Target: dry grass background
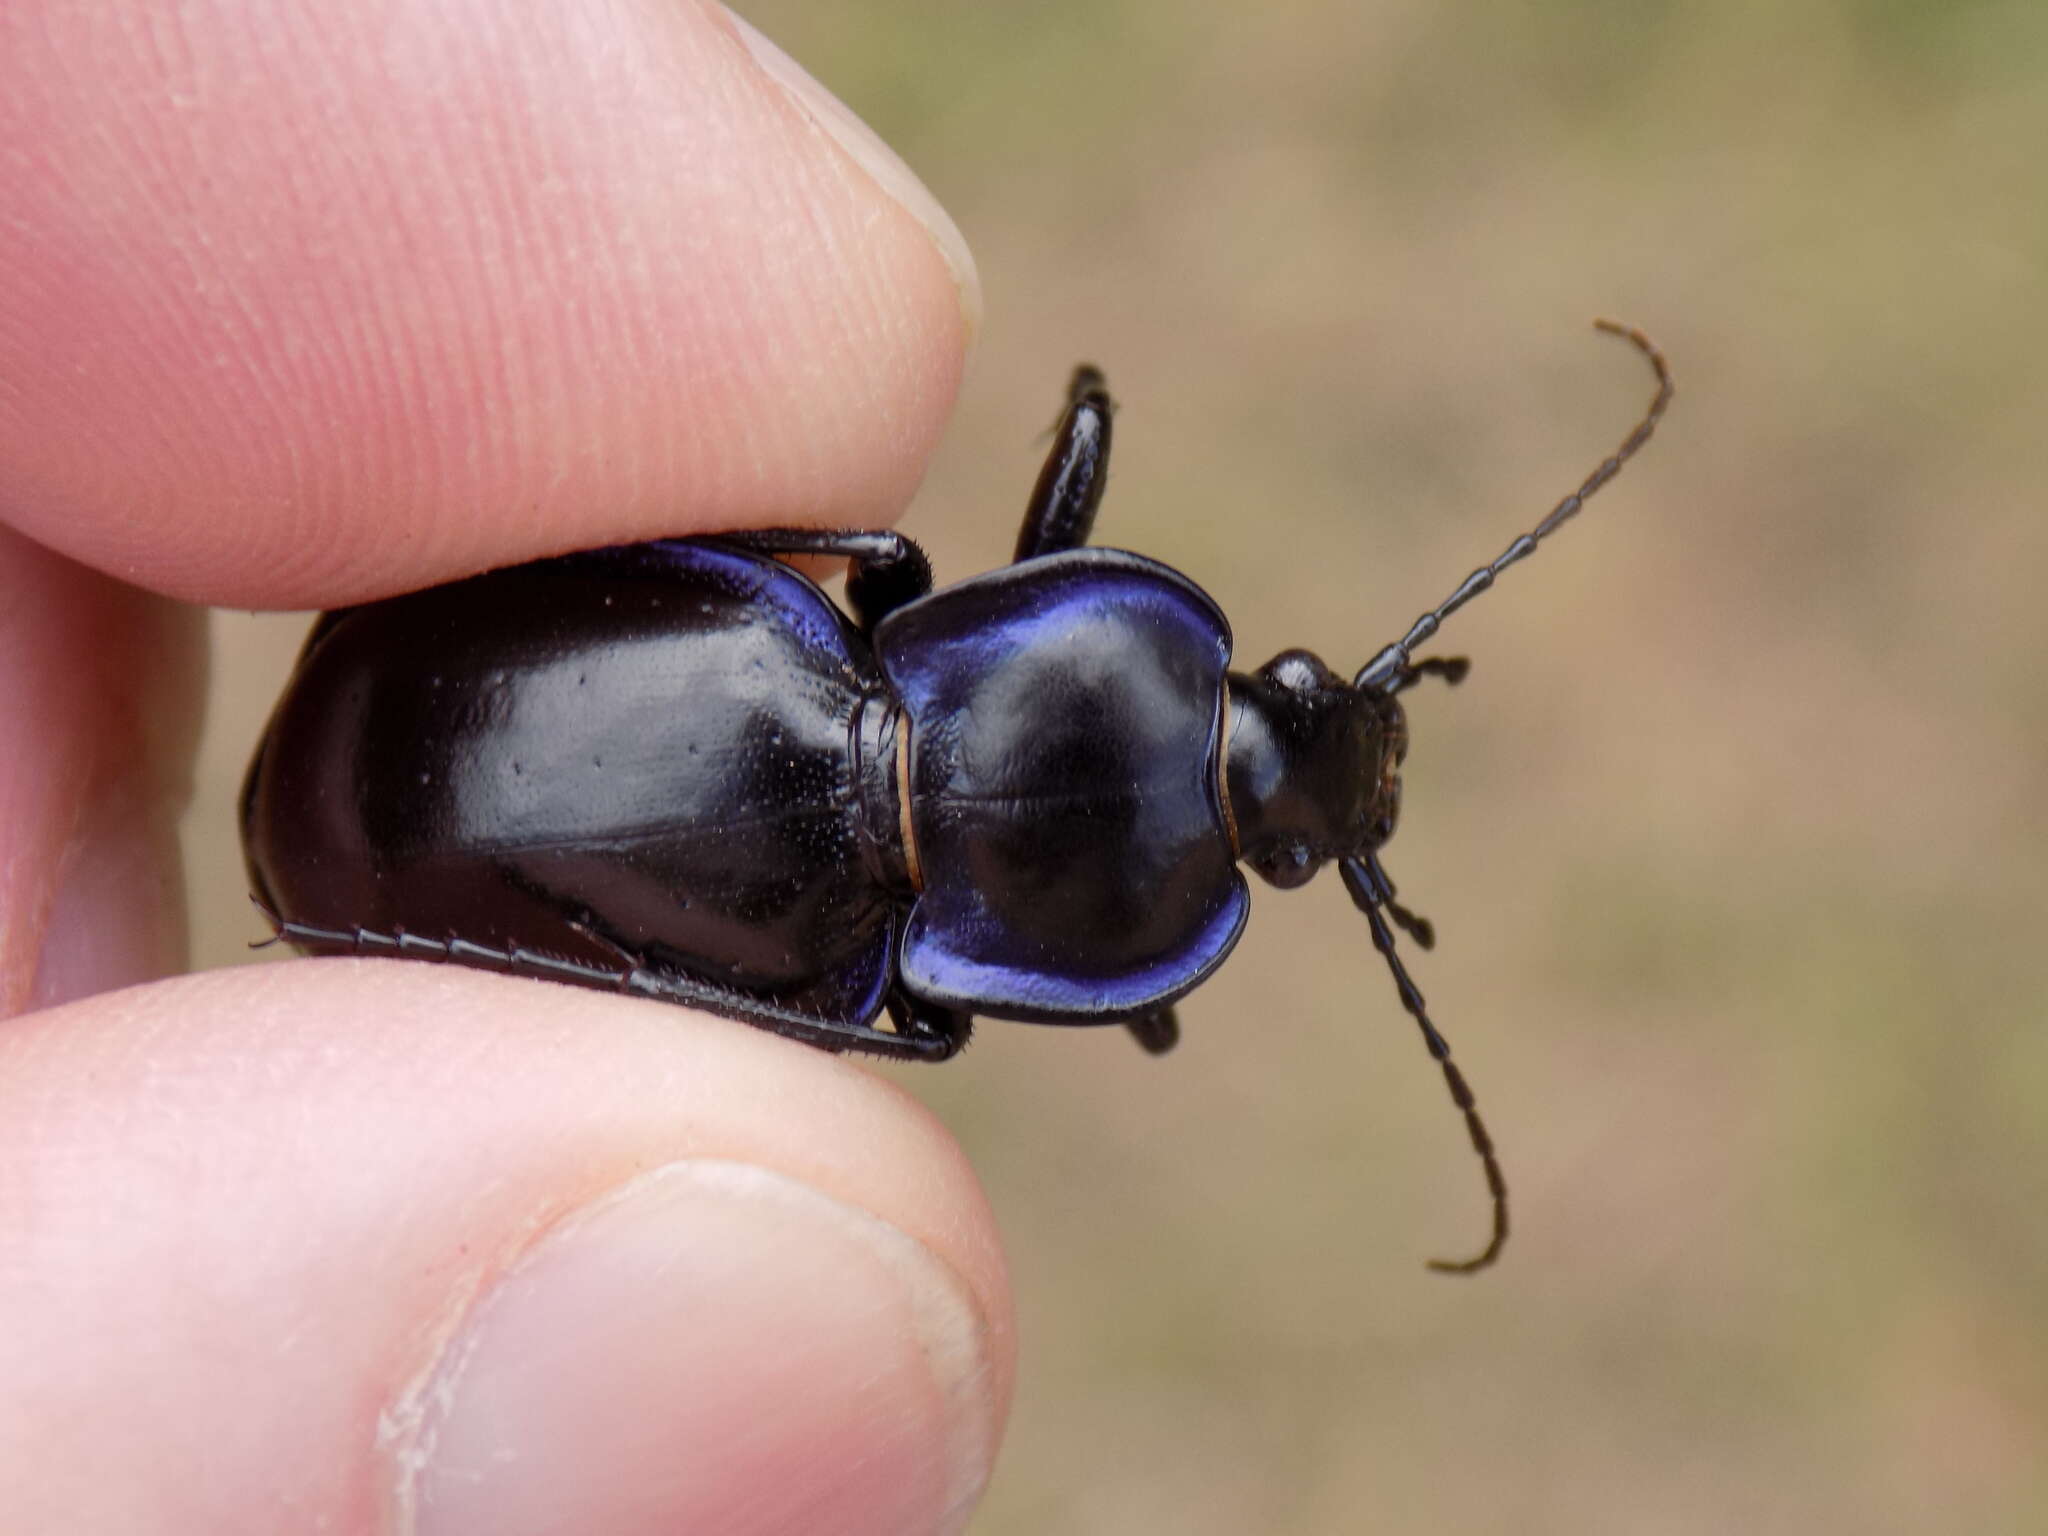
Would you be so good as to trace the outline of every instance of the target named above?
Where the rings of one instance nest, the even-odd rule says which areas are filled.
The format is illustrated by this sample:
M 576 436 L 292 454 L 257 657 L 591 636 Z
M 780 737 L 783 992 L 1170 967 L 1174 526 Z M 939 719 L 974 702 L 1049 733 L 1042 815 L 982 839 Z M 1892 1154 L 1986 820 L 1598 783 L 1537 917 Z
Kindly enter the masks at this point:
M 968 1144 L 1008 1230 L 1027 1351 L 1012 1440 L 977 1533 L 2016 1532 L 2048 1530 L 2048 883 L 2044 423 L 2048 423 L 2048 12 L 2030 0 L 1844 0 L 1712 5 L 1278 0 L 1257 10 L 1126 0 L 1009 5 L 754 0 L 747 13 L 894 141 L 961 221 L 982 263 L 990 314 L 953 434 L 906 525 L 953 575 L 1003 560 L 1065 371 L 1082 354 L 1103 363 L 1125 407 L 1102 537 L 1185 568 L 1233 614 L 1243 664 L 1302 643 L 1352 668 L 1571 485 L 1629 424 L 1648 387 L 1638 361 L 1583 322 L 1609 312 L 1646 325 L 1674 357 L 1681 394 L 1664 434 L 1577 527 L 1455 624 L 1473 680 L 1416 696 L 1405 821 L 1387 862 L 1443 938 L 1416 970 L 1504 1145 L 1519 1230 L 1502 1269 L 1479 1282 L 1427 1277 L 1419 1261 L 1482 1236 L 1483 1192 L 1441 1088 L 1336 882 L 1261 897 L 1239 955 L 1184 1011 L 1184 1046 L 1156 1064 L 1119 1035 L 992 1025 L 960 1065 L 908 1078 Z M 232 785 L 304 621 L 225 615 L 216 634 L 227 692 L 211 724 L 190 836 L 201 963 L 229 963 L 253 930 L 233 852 Z

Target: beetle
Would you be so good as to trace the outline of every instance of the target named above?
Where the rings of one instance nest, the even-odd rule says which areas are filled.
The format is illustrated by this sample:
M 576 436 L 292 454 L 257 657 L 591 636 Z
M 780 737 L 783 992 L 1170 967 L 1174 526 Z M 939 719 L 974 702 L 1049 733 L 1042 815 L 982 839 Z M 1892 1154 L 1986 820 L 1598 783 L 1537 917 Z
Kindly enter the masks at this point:
M 256 751 L 240 806 L 253 898 L 280 938 L 307 952 L 406 955 L 621 991 L 728 1015 L 819 1047 L 938 1062 L 962 1049 L 976 1015 L 1054 1025 L 1122 1024 L 1155 1055 L 1177 1041 L 1176 1002 L 1218 968 L 1240 937 L 1250 899 L 1240 861 L 1274 887 L 1298 887 L 1333 860 L 1464 1119 L 1491 1193 L 1492 1235 L 1480 1253 L 1431 1267 L 1466 1274 L 1493 1263 L 1509 1233 L 1506 1180 L 1472 1094 L 1394 945 L 1394 927 L 1429 949 L 1433 928 L 1399 901 L 1379 854 L 1396 829 L 1408 732 L 1401 695 L 1426 676 L 1459 682 L 1466 659 L 1415 655 L 1445 621 L 1564 523 L 1650 438 L 1674 391 L 1666 359 L 1640 330 L 1599 320 L 1649 360 L 1657 390 L 1639 424 L 1573 493 L 1346 680 L 1306 650 L 1286 650 L 1255 672 L 1231 671 L 1231 630 L 1216 603 L 1184 575 L 1139 554 L 1088 545 L 1109 467 L 1112 404 L 1099 371 L 1078 368 L 1009 565 L 937 591 L 920 547 L 897 532 L 770 529 L 637 544 L 541 560 L 320 616 Z M 843 609 L 783 556 L 840 556 L 850 563 Z

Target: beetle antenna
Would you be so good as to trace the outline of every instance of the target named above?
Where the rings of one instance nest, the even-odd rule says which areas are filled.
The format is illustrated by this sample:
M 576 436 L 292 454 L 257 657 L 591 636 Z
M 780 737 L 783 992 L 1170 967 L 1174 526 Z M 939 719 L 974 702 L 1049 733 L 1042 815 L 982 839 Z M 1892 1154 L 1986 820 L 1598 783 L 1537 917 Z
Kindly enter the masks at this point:
M 1423 997 L 1396 952 L 1393 935 L 1382 909 L 1392 902 L 1391 890 L 1375 855 L 1366 860 L 1347 858 L 1340 862 L 1341 876 L 1356 906 L 1366 915 L 1372 931 L 1372 941 L 1391 969 L 1404 1008 L 1419 1025 L 1428 1051 L 1442 1069 L 1453 1102 L 1463 1115 L 1473 1148 L 1481 1160 L 1492 1202 L 1492 1232 L 1485 1249 L 1473 1257 L 1458 1261 L 1431 1259 L 1427 1267 L 1440 1273 L 1471 1274 L 1489 1267 L 1502 1251 L 1510 1229 L 1506 1183 L 1493 1142 L 1477 1110 L 1475 1096 L 1452 1058 L 1449 1044 L 1428 1018 Z
M 1622 466 L 1649 440 L 1673 396 L 1674 386 L 1667 361 L 1657 346 L 1639 329 L 1605 318 L 1593 321 L 1598 329 L 1625 338 L 1646 357 L 1657 379 L 1657 389 L 1643 417 L 1615 451 L 1531 530 L 1519 537 L 1493 562 L 1472 572 L 1440 605 L 1419 617 L 1400 641 L 1386 647 L 1356 675 L 1353 686 L 1393 693 L 1413 678 L 1412 652 L 1435 635 L 1445 619 L 1493 585 L 1496 578 L 1509 567 L 1532 553 L 1538 544 L 1577 513 L 1585 502 L 1619 473 Z

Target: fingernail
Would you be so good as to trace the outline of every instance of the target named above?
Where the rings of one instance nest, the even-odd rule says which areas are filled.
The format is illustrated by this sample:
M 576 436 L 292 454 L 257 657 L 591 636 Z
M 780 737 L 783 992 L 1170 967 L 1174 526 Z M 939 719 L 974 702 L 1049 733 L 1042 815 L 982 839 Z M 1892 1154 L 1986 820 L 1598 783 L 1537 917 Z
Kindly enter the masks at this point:
M 921 180 L 873 130 L 775 44 L 729 8 L 725 13 L 761 68 L 893 198 L 926 228 L 953 276 L 959 294 L 968 344 L 978 335 L 983 313 L 981 286 L 972 254 L 959 228 Z
M 928 1247 L 871 1215 L 758 1166 L 703 1160 L 677 1163 L 644 1175 L 556 1227 L 475 1306 L 436 1364 L 384 1419 L 397 1477 L 396 1528 L 426 1536 L 535 1536 L 540 1533 L 705 1531 L 727 1536 L 828 1532 L 850 1536 L 920 1536 L 963 1529 L 989 1473 L 995 1426 L 984 1322 L 966 1285 Z

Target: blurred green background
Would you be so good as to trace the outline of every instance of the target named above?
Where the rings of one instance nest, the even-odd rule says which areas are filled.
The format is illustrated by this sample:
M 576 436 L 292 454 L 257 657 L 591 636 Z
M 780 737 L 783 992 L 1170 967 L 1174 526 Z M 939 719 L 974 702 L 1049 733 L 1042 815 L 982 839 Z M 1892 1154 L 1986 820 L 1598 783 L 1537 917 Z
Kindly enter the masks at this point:
M 1158 1063 L 1120 1034 L 990 1025 L 960 1064 L 903 1075 L 967 1144 L 1004 1223 L 1023 1310 L 1024 1366 L 1010 1441 L 977 1533 L 2036 1532 L 2048 1529 L 2048 815 L 2048 523 L 2041 494 L 2048 423 L 2048 9 L 2034 0 L 1488 4 L 1296 0 L 1212 10 L 1153 0 L 750 2 L 746 13 L 892 140 L 958 218 L 980 258 L 989 315 L 952 434 L 907 524 L 951 576 L 1003 561 L 1068 367 L 1102 363 L 1124 407 L 1102 538 L 1183 567 L 1233 615 L 1242 665 L 1303 644 L 1350 670 L 1574 484 L 1631 423 L 1649 389 L 1640 361 L 1584 324 L 1605 312 L 1645 325 L 1673 357 L 1681 393 L 1662 436 L 1576 526 L 1454 623 L 1448 648 L 1476 657 L 1468 685 L 1416 693 L 1404 823 L 1387 863 L 1442 938 L 1414 967 L 1503 1145 L 1518 1227 L 1502 1268 L 1475 1282 L 1429 1277 L 1420 1260 L 1482 1239 L 1484 1191 L 1440 1082 L 1333 876 L 1300 893 L 1263 892 L 1233 963 L 1183 1008 L 1185 1043 Z M 189 829 L 201 963 L 231 963 L 254 932 L 233 847 L 233 784 L 304 621 L 228 615 L 216 633 L 224 680 Z

